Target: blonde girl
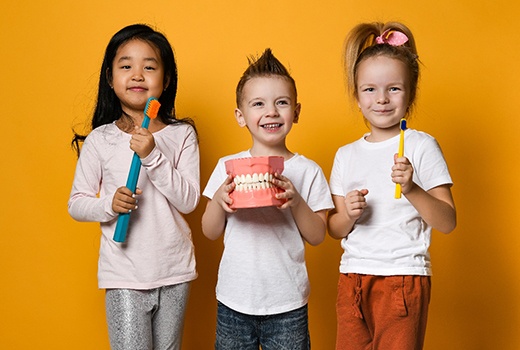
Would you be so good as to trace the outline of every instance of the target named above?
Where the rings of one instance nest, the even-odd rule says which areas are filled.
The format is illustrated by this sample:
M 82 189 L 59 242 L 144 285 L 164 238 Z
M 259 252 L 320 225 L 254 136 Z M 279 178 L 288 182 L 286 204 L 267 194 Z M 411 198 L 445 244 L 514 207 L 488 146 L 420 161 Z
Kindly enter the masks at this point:
M 347 36 L 345 50 L 345 68 L 349 90 L 357 104 L 370 130 L 361 138 L 340 148 L 336 154 L 330 180 L 330 185 L 336 209 L 328 216 L 329 235 L 340 240 L 344 252 L 341 259 L 337 301 L 337 349 L 379 349 L 392 350 L 421 349 L 424 341 L 431 285 L 430 281 L 431 269 L 429 249 L 432 228 L 445 233 L 451 232 L 456 227 L 456 213 L 451 191 L 452 181 L 442 153 L 435 139 L 426 133 L 411 129 L 404 131 L 405 151 L 402 157 L 397 156 L 401 119 L 409 117 L 415 102 L 419 73 L 419 62 L 414 38 L 409 28 L 399 22 L 358 24 Z M 396 200 L 394 196 L 396 183 L 402 187 L 402 198 Z

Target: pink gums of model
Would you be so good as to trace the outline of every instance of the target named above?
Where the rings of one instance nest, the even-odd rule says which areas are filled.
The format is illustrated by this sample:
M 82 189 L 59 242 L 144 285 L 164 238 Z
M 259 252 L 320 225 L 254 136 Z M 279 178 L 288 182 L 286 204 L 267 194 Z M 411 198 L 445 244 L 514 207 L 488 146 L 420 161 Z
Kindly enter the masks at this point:
M 225 162 L 226 172 L 234 178 L 235 188 L 229 195 L 233 200 L 232 209 L 245 208 L 250 208 L 282 205 L 286 201 L 283 199 L 277 199 L 275 195 L 284 191 L 284 190 L 272 184 L 273 174 L 282 174 L 284 167 L 284 158 L 277 156 L 266 156 L 262 157 L 256 157 L 232 159 Z

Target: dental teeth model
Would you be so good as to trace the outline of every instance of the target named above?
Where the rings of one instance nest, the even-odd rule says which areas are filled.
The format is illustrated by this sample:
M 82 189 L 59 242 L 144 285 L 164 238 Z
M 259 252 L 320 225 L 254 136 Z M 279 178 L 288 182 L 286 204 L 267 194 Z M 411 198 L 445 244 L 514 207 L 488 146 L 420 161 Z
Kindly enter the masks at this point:
M 232 159 L 225 162 L 226 172 L 231 175 L 236 186 L 234 191 L 229 194 L 233 201 L 231 208 L 235 209 L 242 208 L 249 208 L 271 206 L 277 206 L 283 204 L 286 200 L 277 199 L 274 195 L 285 191 L 272 184 L 273 176 L 275 173 L 282 174 L 284 167 L 284 161 L 283 157 L 273 156 L 266 156 L 264 157 L 256 157 Z

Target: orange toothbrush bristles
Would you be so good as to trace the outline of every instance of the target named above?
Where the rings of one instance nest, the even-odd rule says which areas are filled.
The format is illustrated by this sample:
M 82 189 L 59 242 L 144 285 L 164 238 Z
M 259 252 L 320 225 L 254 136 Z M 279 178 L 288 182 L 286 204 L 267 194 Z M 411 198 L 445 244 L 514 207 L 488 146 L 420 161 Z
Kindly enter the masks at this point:
M 150 98 L 145 109 L 145 115 L 146 115 L 151 119 L 153 119 L 157 117 L 161 105 L 160 103 L 157 99 L 153 98 Z

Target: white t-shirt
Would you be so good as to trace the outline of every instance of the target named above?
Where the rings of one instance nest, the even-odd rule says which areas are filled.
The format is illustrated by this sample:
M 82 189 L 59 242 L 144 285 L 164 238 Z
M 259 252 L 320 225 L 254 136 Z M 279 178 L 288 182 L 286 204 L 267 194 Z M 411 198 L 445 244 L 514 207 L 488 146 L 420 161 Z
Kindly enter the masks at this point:
M 150 289 L 194 280 L 197 276 L 194 252 L 190 229 L 182 214 L 189 213 L 195 209 L 200 199 L 199 155 L 197 137 L 192 127 L 185 124 L 168 125 L 159 131 L 153 133 L 156 146 L 146 158 L 141 159 L 142 165 L 137 186 L 144 192 L 138 198 L 139 208 L 131 213 L 127 235 L 125 243 L 114 242 L 113 237 L 118 215 L 111 208 L 114 192 L 126 183 L 133 153 L 129 146 L 131 135 L 123 132 L 113 123 L 95 129 L 88 136 L 84 142 L 78 162 L 68 205 L 70 216 L 79 221 L 100 222 L 102 231 L 98 267 L 98 283 L 100 288 Z
M 308 301 L 310 289 L 305 262 L 305 244 L 289 208 L 282 210 L 276 207 L 264 207 L 262 208 L 238 209 L 234 214 L 228 214 L 224 237 L 224 251 L 220 264 L 216 292 L 218 300 L 235 311 L 252 315 L 268 315 L 290 311 L 305 305 Z M 327 182 L 320 167 L 314 162 L 296 153 L 292 158 L 284 162 L 283 175 L 289 179 L 312 210 L 316 211 L 332 209 L 333 205 Z M 202 195 L 211 198 L 227 177 L 224 162 L 229 159 L 252 156 L 247 150 L 240 153 L 221 158 L 212 174 Z
M 417 211 L 403 195 L 401 199 L 394 199 L 395 185 L 391 180 L 391 170 L 398 147 L 399 135 L 386 141 L 374 143 L 367 142 L 364 137 L 339 149 L 336 154 L 330 180 L 330 187 L 333 195 L 344 196 L 352 190 L 368 189 L 369 193 L 366 197 L 367 207 L 348 236 L 340 241 L 344 251 L 341 259 L 340 272 L 388 276 L 393 275 L 432 275 L 429 250 L 431 235 L 431 228 L 421 217 Z M 426 191 L 438 186 L 453 183 L 439 145 L 434 138 L 424 132 L 408 129 L 405 132 L 405 155 L 410 161 L 414 169 L 413 181 Z

